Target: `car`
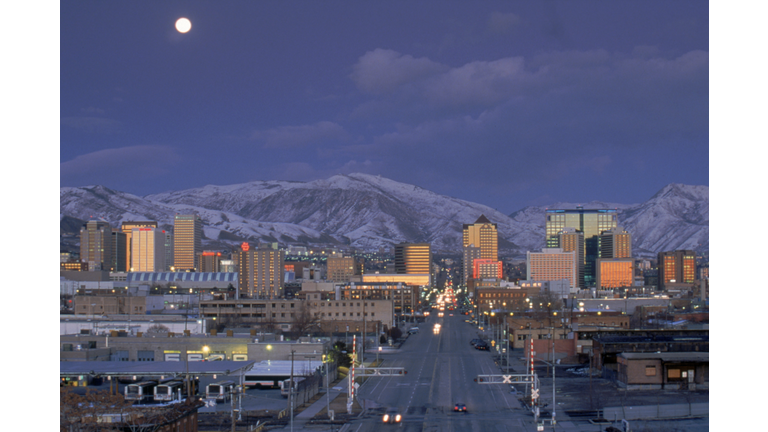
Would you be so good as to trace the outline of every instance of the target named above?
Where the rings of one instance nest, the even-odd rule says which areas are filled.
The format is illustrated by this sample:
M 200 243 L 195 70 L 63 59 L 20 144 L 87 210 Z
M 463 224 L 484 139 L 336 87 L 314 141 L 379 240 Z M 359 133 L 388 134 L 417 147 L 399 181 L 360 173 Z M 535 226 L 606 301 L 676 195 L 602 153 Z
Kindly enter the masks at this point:
M 419 332 L 419 328 L 417 327 L 411 327 L 408 331 L 409 334 L 415 334 Z
M 388 408 L 385 413 L 383 417 L 383 423 L 400 423 L 402 419 L 402 416 L 397 408 Z
M 475 343 L 475 348 L 479 350 L 487 350 L 489 349 L 489 345 L 486 342 L 482 341 L 476 344 Z
M 454 412 L 467 412 L 467 408 L 465 404 L 461 403 L 456 403 L 454 407 Z
M 483 342 L 482 339 L 479 339 L 475 338 L 477 339 L 472 339 L 470 342 L 471 345 L 475 346 L 477 343 L 482 342 Z

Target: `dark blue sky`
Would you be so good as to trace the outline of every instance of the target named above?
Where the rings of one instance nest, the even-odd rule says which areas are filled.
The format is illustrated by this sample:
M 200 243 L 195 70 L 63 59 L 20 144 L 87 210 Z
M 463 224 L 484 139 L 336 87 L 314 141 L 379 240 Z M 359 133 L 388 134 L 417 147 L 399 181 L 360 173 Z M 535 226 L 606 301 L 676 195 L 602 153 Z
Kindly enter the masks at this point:
M 527 205 L 598 200 L 626 203 L 643 202 L 669 182 L 709 185 L 709 22 L 707 1 L 443 1 L 410 2 L 294 1 L 199 1 L 60 2 L 60 186 L 102 185 L 138 195 L 215 184 L 223 185 L 258 180 L 314 180 L 340 173 L 361 172 L 380 175 L 454 197 L 486 204 L 508 214 Z M 191 19 L 192 31 L 182 35 L 173 28 L 179 16 Z

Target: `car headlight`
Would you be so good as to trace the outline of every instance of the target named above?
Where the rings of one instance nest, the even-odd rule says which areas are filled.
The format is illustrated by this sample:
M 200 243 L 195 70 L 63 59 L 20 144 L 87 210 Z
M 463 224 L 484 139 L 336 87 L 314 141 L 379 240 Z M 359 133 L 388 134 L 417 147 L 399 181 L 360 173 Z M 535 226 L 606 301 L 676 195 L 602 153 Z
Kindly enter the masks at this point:
M 389 420 L 389 415 L 387 414 L 385 414 L 383 418 L 383 421 L 386 422 Z
M 401 418 L 401 416 L 399 413 L 397 416 L 396 414 L 395 420 L 396 422 L 400 422 Z

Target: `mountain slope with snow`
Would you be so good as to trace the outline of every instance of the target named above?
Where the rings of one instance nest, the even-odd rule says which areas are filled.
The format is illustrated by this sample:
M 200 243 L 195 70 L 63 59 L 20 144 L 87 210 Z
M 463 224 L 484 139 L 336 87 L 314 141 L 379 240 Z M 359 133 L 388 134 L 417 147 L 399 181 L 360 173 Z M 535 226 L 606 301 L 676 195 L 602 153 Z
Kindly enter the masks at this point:
M 365 174 L 350 174 L 309 182 L 261 181 L 224 186 L 209 186 L 140 197 L 99 186 L 60 189 L 61 215 L 84 220 L 101 217 L 117 228 L 123 220 L 156 220 L 164 228 L 172 228 L 174 214 L 197 212 L 205 224 L 206 244 L 236 244 L 243 240 L 312 245 L 347 245 L 358 248 L 377 248 L 403 242 L 430 242 L 435 251 L 461 252 L 462 224 L 473 223 L 482 214 L 498 226 L 500 249 L 507 255 L 521 255 L 530 250 L 539 250 L 544 244 L 544 212 L 546 208 L 575 208 L 577 204 L 559 203 L 544 207 L 527 207 L 507 216 L 487 206 L 437 194 L 416 186 Z M 636 252 L 648 255 L 664 250 L 687 248 L 702 251 L 708 249 L 708 187 L 671 184 L 665 187 L 645 203 L 631 205 L 597 202 L 582 204 L 585 208 L 617 208 L 621 225 L 632 234 Z

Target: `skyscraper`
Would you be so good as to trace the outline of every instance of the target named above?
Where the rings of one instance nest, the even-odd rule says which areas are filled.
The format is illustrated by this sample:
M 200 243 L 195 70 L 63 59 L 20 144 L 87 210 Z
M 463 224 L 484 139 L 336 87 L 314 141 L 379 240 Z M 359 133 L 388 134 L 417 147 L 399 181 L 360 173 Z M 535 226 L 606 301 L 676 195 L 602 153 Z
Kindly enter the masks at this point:
M 131 271 L 138 272 L 161 272 L 166 270 L 165 231 L 158 228 L 147 228 L 133 228 L 131 238 Z
M 121 223 L 121 232 L 126 235 L 125 242 L 126 250 L 122 255 L 125 260 L 124 267 L 126 271 L 130 271 L 131 265 L 131 244 L 132 228 L 157 228 L 158 226 L 157 221 L 125 221 Z
M 585 258 L 584 247 L 584 233 L 571 227 L 565 227 L 558 235 L 558 243 L 557 247 L 561 249 L 565 252 L 576 252 L 577 264 L 578 287 L 583 288 L 585 285 L 585 269 L 584 262 Z
M 465 285 L 474 271 L 474 259 L 481 259 L 494 261 L 498 261 L 498 236 L 497 225 L 491 222 L 482 214 L 474 224 L 464 224 L 463 229 L 464 281 Z M 477 256 L 477 251 L 467 248 L 474 247 L 479 249 L 479 256 Z
M 463 273 L 463 283 L 466 285 L 469 279 L 473 278 L 474 268 L 474 261 L 481 259 L 480 252 L 480 248 L 472 245 L 463 247 L 463 267 L 462 265 Z
M 618 227 L 604 232 L 600 235 L 600 258 L 632 258 L 631 234 L 625 231 L 622 228 Z
M 585 209 L 581 206 L 575 209 L 568 209 L 546 210 L 545 215 L 546 245 L 550 248 L 559 246 L 559 234 L 566 228 L 572 228 L 583 233 L 584 243 L 584 287 L 596 286 L 596 261 L 600 256 L 599 242 L 602 232 L 616 228 L 618 223 L 616 210 L 608 209 Z
M 498 261 L 498 238 L 497 225 L 491 222 L 482 214 L 474 224 L 463 224 L 463 247 L 473 245 L 480 248 L 480 254 L 482 259 L 489 259 L 494 261 Z
M 111 270 L 112 260 L 112 229 L 108 222 L 101 221 L 88 221 L 80 230 L 80 261 L 88 264 L 88 270 L 92 271 L 99 270 Z
M 174 219 L 173 247 L 174 263 L 175 271 L 195 271 L 197 266 L 197 257 L 202 251 L 202 222 L 199 216 L 194 213 L 189 215 L 176 215 Z
M 270 249 L 252 249 L 248 243 L 243 243 L 239 251 L 235 253 L 239 274 L 238 278 L 240 289 L 240 294 L 253 298 L 275 299 L 283 296 L 285 251 Z

